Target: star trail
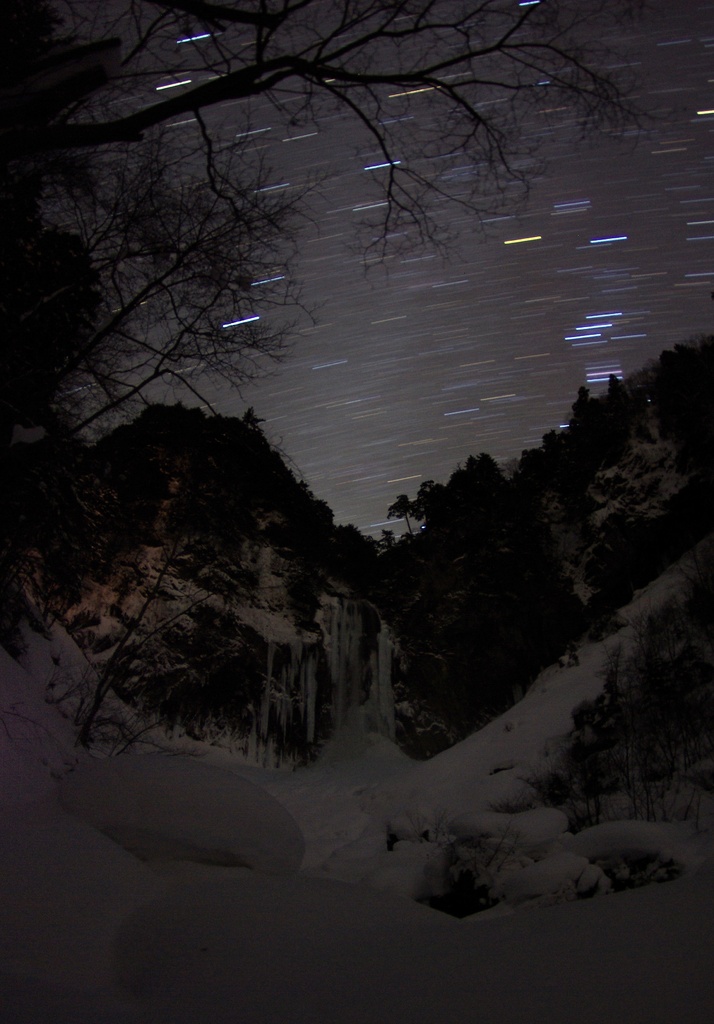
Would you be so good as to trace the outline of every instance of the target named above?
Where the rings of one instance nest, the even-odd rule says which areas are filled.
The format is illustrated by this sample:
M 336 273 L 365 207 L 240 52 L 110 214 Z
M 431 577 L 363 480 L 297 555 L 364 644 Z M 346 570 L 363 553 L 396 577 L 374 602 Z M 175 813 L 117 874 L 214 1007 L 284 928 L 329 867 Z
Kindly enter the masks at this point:
M 627 377 L 665 348 L 712 331 L 714 265 L 714 4 L 691 0 L 674 5 L 660 0 L 625 41 L 640 83 L 639 100 L 652 117 L 616 139 L 597 134 L 574 143 L 566 109 L 534 117 L 529 127 L 546 168 L 534 178 L 526 203 L 478 222 L 455 203 L 436 212 L 457 239 L 447 259 L 436 250 L 391 253 L 380 263 L 355 250 L 355 219 L 382 203 L 363 182 L 390 169 L 381 152 L 355 146 L 347 120 L 338 118 L 292 135 L 270 107 L 253 113 L 252 135 L 277 173 L 269 188 L 288 188 L 319 174 L 324 180 L 312 203 L 312 228 L 303 234 L 298 267 L 308 305 L 315 307 L 315 323 L 303 323 L 286 360 L 263 381 L 248 386 L 239 398 L 225 390 L 210 397 L 221 414 L 238 415 L 252 405 L 268 435 L 340 521 L 378 535 L 397 493 L 414 494 L 424 479 L 445 480 L 461 461 L 484 450 L 503 463 L 540 444 L 543 434 L 563 423 L 582 383 L 599 393 L 611 374 Z M 472 167 L 449 167 L 450 183 L 474 173 Z

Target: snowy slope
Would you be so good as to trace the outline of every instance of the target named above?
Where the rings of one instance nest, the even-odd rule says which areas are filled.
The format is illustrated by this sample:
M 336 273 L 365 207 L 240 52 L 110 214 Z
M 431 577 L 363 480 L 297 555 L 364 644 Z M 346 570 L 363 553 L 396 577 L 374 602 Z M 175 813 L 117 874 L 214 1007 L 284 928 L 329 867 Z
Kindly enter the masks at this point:
M 0 1018 L 8 1024 L 147 1024 L 275 1024 L 356 1024 L 484 1021 L 499 1024 L 623 1021 L 634 1024 L 704 1024 L 714 1017 L 713 943 L 714 847 L 709 819 L 680 824 L 614 823 L 570 837 L 561 813 L 547 809 L 510 815 L 491 811 L 492 803 L 519 796 L 524 775 L 569 728 L 572 706 L 599 691 L 607 644 L 585 645 L 575 666 L 549 668 L 517 706 L 462 743 L 427 763 L 412 763 L 384 737 L 365 737 L 361 747 L 332 745 L 316 765 L 289 773 L 257 769 L 216 748 L 194 745 L 191 753 L 130 753 L 108 763 L 75 753 L 70 728 L 43 699 L 48 663 L 45 641 L 37 641 L 23 668 L 2 655 L 0 906 Z M 413 900 L 436 887 L 445 870 L 439 842 L 419 842 L 419 831 L 456 828 L 493 838 L 515 837 L 501 884 L 505 900 L 487 912 L 458 920 Z M 598 880 L 596 858 L 627 850 L 672 858 L 685 870 L 675 882 L 576 900 L 582 879 Z M 681 582 L 675 566 L 620 613 L 624 623 L 666 598 Z M 389 829 L 397 835 L 392 851 L 385 844 Z

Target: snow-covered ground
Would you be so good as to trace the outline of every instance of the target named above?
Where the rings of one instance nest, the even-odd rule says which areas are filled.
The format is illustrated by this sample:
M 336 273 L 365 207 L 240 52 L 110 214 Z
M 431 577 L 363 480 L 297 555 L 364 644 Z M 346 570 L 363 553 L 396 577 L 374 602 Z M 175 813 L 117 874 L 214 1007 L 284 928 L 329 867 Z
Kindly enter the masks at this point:
M 602 688 L 605 644 L 584 645 L 577 665 L 546 670 L 519 704 L 459 745 L 424 764 L 412 762 L 384 737 L 336 739 L 314 766 L 287 773 L 250 767 L 220 748 L 186 744 L 104 760 L 76 752 L 69 724 L 45 700 L 45 687 L 54 669 L 52 644 L 37 638 L 19 664 L 0 650 L 0 822 L 0 1020 L 5 1024 L 387 1024 L 482 1021 L 492 1024 L 603 1024 L 706 1024 L 714 1019 L 714 831 L 705 807 L 695 823 L 608 823 L 571 836 L 564 815 L 554 809 L 496 810 L 521 798 L 526 776 L 570 727 L 570 710 Z M 458 919 L 418 902 L 447 889 L 455 854 L 489 881 L 500 902 L 481 913 Z M 614 893 L 602 866 L 644 857 L 660 873 L 673 864 L 680 873 L 675 881 Z M 664 598 L 680 581 L 674 568 L 621 613 L 625 621 Z

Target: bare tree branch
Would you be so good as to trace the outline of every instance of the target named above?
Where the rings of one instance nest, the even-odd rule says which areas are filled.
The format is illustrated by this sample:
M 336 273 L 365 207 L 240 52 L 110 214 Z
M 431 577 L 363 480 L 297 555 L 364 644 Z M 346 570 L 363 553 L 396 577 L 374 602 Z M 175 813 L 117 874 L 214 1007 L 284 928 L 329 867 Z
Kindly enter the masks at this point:
M 285 114 L 285 102 L 291 100 L 290 126 L 317 126 L 320 116 L 344 116 L 358 128 L 355 138 L 373 140 L 379 154 L 368 188 L 378 199 L 365 205 L 368 255 L 383 260 L 388 245 L 440 240 L 436 200 L 450 199 L 479 214 L 497 207 L 515 182 L 525 189 L 536 158 L 534 137 L 528 138 L 529 119 L 565 107 L 573 130 L 593 125 L 616 128 L 631 121 L 634 113 L 611 66 L 613 27 L 637 5 L 618 0 L 543 0 L 526 5 L 503 0 L 265 0 L 258 4 L 201 0 L 131 0 L 98 6 L 94 0 L 50 0 L 65 11 L 74 42 L 62 52 L 61 68 L 104 54 L 106 38 L 121 38 L 125 57 L 100 89 L 42 116 L 27 117 L 13 105 L 18 91 L 34 91 L 38 67 L 29 67 L 24 79 L 0 90 L 0 170 L 27 166 L 45 176 L 55 153 L 84 161 L 78 185 L 65 178 L 45 195 L 44 215 L 57 228 L 70 224 L 79 234 L 98 276 L 101 298 L 95 321 L 51 367 L 56 391 L 78 429 L 163 380 L 197 388 L 197 375 L 240 385 L 264 366 L 264 355 L 280 356 L 293 324 L 277 313 L 302 306 L 290 269 L 298 213 L 314 181 L 276 186 L 250 137 L 250 102 L 239 107 L 246 131 L 237 134 L 226 104 L 263 99 Z M 67 295 L 64 282 L 23 312 L 25 333 L 42 310 Z M 196 127 L 182 135 L 173 128 L 184 117 Z M 32 372 L 21 359 L 16 374 Z
M 115 142 L 138 141 L 148 129 L 176 117 L 238 99 L 274 93 L 282 87 L 331 92 L 353 110 L 369 88 L 409 89 L 429 88 L 442 92 L 440 107 L 450 108 L 456 98 L 467 110 L 479 102 L 479 94 L 498 90 L 525 93 L 547 78 L 550 92 L 565 90 L 586 118 L 603 110 L 616 117 L 625 113 L 619 84 L 595 58 L 606 50 L 595 33 L 624 12 L 621 0 L 595 0 L 584 7 L 575 0 L 546 0 L 526 6 L 489 0 L 477 4 L 446 0 L 351 0 L 305 0 L 295 3 L 265 3 L 252 12 L 237 4 L 214 4 L 193 0 L 174 2 L 127 0 L 127 14 L 109 26 L 124 37 L 128 53 L 123 72 L 108 88 L 115 98 L 122 96 L 131 109 L 117 117 L 104 117 L 91 102 L 73 117 L 45 125 L 20 125 L 0 137 L 0 151 L 8 158 L 55 149 L 104 146 Z M 157 101 L 148 103 L 137 85 L 160 78 L 172 89 Z M 125 38 L 131 30 L 138 40 Z M 491 118 L 481 117 L 482 128 Z M 127 99 L 127 86 L 135 92 Z
M 182 385 L 195 395 L 198 375 L 237 385 L 255 376 L 251 353 L 279 359 L 302 303 L 299 290 L 290 273 L 295 226 L 306 189 L 262 190 L 268 170 L 258 161 L 252 165 L 215 146 L 203 127 L 204 147 L 179 147 L 163 132 L 139 149 L 127 147 L 97 159 L 95 180 L 69 197 L 61 188 L 49 195 L 48 211 L 74 222 L 99 277 L 101 300 L 96 323 L 55 368 L 55 382 L 64 410 L 70 410 L 76 429 L 82 429 L 160 380 Z

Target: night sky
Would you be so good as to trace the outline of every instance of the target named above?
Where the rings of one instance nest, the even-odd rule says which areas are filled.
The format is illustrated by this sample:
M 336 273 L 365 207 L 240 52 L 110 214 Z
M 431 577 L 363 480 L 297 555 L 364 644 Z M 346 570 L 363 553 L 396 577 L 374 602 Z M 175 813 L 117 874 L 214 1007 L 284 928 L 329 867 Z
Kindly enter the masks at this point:
M 226 391 L 213 395 L 216 410 L 230 416 L 252 405 L 270 439 L 280 447 L 317 496 L 327 501 L 337 520 L 378 536 L 386 525 L 386 510 L 400 492 L 414 496 L 422 480 L 444 481 L 470 455 L 484 451 L 505 462 L 540 444 L 543 434 L 567 420 L 579 386 L 587 383 L 595 394 L 605 388 L 609 374 L 628 376 L 668 347 L 712 330 L 714 275 L 714 3 L 658 0 L 653 13 L 630 29 L 631 62 L 640 76 L 639 100 L 656 119 L 617 142 L 601 135 L 574 144 L 568 122 L 530 125 L 547 168 L 534 180 L 526 206 L 479 223 L 456 205 L 439 212 L 460 235 L 448 261 L 429 249 L 396 256 L 365 274 L 363 257 L 353 249 L 360 205 L 374 200 L 364 181 L 377 155 L 369 145 L 357 153 L 347 118 L 320 125 L 317 133 L 295 139 L 267 105 L 261 127 L 267 160 L 294 185 L 317 169 L 330 171 L 322 193 L 314 200 L 315 226 L 303 233 L 298 274 L 304 282 L 306 303 L 317 307 L 317 323 L 298 332 L 291 354 L 268 379 L 246 388 L 240 398 Z

